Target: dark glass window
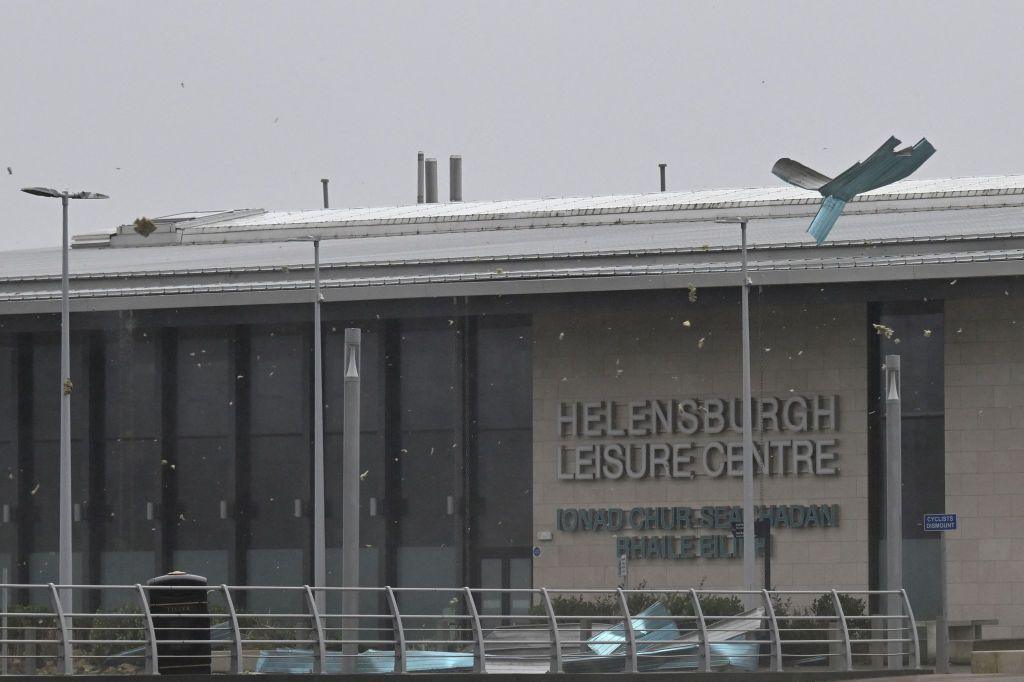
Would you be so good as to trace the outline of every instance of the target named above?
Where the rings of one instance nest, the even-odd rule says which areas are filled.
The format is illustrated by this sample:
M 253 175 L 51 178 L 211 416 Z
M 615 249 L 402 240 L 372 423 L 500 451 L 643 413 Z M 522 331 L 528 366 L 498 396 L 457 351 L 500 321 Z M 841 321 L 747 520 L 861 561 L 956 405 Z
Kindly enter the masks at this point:
M 396 560 L 398 584 L 402 586 L 455 586 L 461 579 L 460 564 L 463 450 L 462 433 L 462 328 L 458 320 L 438 320 L 402 325 L 400 329 L 398 410 L 401 429 L 396 471 L 399 512 L 390 531 L 399 535 Z M 448 598 L 444 595 L 408 593 L 403 607 L 417 613 L 440 612 Z
M 0 388 L 0 417 L 0 577 L 7 576 L 7 582 L 18 582 L 14 571 L 18 541 L 17 533 L 18 525 L 17 513 L 20 476 L 18 457 L 18 426 L 17 349 L 13 335 L 0 335 Z
M 504 325 L 482 321 L 477 332 L 477 365 L 476 384 L 478 429 L 475 490 L 478 502 L 474 522 L 478 528 L 477 541 L 480 548 L 497 547 L 530 547 L 532 530 L 532 401 L 531 338 L 529 326 Z
M 211 584 L 231 583 L 234 534 L 235 499 L 234 452 L 235 371 L 232 339 L 226 329 L 183 330 L 177 337 L 174 365 L 176 385 L 176 432 L 173 469 L 167 472 L 169 465 L 164 465 L 165 475 L 172 480 L 175 500 L 172 520 L 174 545 L 169 568 L 205 576 Z
M 887 355 L 900 355 L 902 422 L 901 423 L 903 562 L 904 584 L 918 617 L 933 617 L 937 611 L 941 592 L 938 572 L 926 569 L 938 562 L 938 535 L 923 531 L 923 514 L 945 511 L 944 354 L 944 318 L 940 304 L 912 304 L 886 304 L 874 307 L 872 323 L 882 327 L 872 327 L 877 350 L 876 399 L 873 410 L 877 458 L 872 466 L 872 526 L 878 549 L 874 552 L 879 585 L 884 585 L 885 547 L 885 518 L 879 511 L 889 508 L 885 500 L 885 375 L 881 367 Z
M 248 372 L 251 411 L 249 452 L 239 454 L 239 466 L 248 466 L 250 503 L 248 549 L 246 559 L 248 584 L 260 585 L 293 585 L 306 583 L 309 572 L 309 516 L 312 512 L 310 473 L 310 346 L 308 337 L 295 328 L 253 328 Z M 263 603 L 269 603 L 270 593 L 253 594 L 250 603 L 254 608 Z
M 162 378 L 160 338 L 155 330 L 134 328 L 130 314 L 125 314 L 118 329 L 109 333 L 105 340 L 105 367 L 103 408 L 103 507 L 92 511 L 101 517 L 104 528 L 99 570 L 102 582 L 108 584 L 131 584 L 145 581 L 155 575 L 158 567 L 157 552 L 162 542 L 160 531 L 163 514 L 169 512 L 162 505 Z

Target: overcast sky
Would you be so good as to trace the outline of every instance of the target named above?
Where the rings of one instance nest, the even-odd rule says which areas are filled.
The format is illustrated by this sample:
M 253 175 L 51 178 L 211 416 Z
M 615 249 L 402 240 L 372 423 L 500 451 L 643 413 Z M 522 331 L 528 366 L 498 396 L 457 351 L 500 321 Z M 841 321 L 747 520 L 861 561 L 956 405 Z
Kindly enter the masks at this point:
M 910 143 L 926 135 L 939 151 L 916 175 L 920 178 L 1024 173 L 1021 84 L 1024 2 L 632 2 L 458 2 L 446 0 L 427 2 L 114 2 L 0 1 L 0 35 L 5 55 L 0 62 L 0 235 L 3 249 L 59 245 L 59 203 L 22 194 L 19 187 L 40 185 L 105 192 L 111 200 L 73 204 L 72 233 L 108 230 L 142 215 L 152 217 L 190 210 L 246 208 L 319 208 L 321 177 L 330 177 L 332 206 L 415 204 L 416 151 L 439 158 L 440 197 L 447 198 L 447 156 L 463 155 L 465 200 L 624 193 L 658 190 L 658 162 L 668 162 L 669 190 L 779 185 L 769 171 L 776 158 L 789 155 L 830 175 L 867 155 L 891 133 Z

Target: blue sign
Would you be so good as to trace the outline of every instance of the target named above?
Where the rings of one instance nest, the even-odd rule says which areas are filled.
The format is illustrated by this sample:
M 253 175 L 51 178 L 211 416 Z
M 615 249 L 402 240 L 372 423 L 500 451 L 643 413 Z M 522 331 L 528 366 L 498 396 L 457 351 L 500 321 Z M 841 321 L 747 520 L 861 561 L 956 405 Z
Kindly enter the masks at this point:
M 541 556 L 541 548 L 537 546 L 534 546 L 532 551 L 533 557 L 538 558 Z
M 957 529 L 957 514 L 924 514 L 924 531 L 945 531 Z

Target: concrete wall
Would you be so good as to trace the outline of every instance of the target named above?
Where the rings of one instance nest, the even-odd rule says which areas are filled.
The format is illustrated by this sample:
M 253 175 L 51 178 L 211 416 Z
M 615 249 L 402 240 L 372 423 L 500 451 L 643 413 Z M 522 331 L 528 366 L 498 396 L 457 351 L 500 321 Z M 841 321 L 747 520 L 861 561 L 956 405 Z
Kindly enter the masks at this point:
M 948 593 L 951 619 L 997 618 L 999 627 L 986 627 L 984 635 L 997 637 L 1024 636 L 1024 353 L 1024 302 L 1007 296 L 987 300 L 947 301 L 946 306 L 945 376 L 946 380 L 946 510 L 960 514 L 960 530 L 948 533 L 947 556 Z
M 553 541 L 535 541 L 543 553 L 534 561 L 534 585 L 614 587 L 618 582 L 614 534 L 609 531 L 568 533 L 555 530 L 555 509 L 570 507 L 623 507 L 734 505 L 742 504 L 741 478 L 726 478 L 560 481 L 557 476 L 557 446 L 572 442 L 559 437 L 559 402 L 613 400 L 620 403 L 651 398 L 738 398 L 741 394 L 739 306 L 699 302 L 691 303 L 683 290 L 676 305 L 654 310 L 641 299 L 631 308 L 569 310 L 535 315 L 534 396 L 534 532 L 552 531 Z M 839 397 L 839 427 L 836 433 L 806 434 L 810 437 L 837 438 L 838 475 L 773 476 L 755 480 L 755 504 L 841 504 L 839 528 L 783 529 L 775 531 L 773 575 L 776 587 L 833 586 L 865 590 L 868 578 L 866 361 L 865 308 L 864 304 L 760 306 L 752 295 L 753 395 L 784 397 L 803 394 L 831 394 Z M 742 584 L 741 559 L 636 560 L 630 564 L 630 585 L 644 581 L 651 587 L 735 587 Z M 692 439 L 703 442 L 713 438 L 740 440 L 739 433 L 716 436 L 698 434 Z M 701 530 L 674 534 L 727 533 Z

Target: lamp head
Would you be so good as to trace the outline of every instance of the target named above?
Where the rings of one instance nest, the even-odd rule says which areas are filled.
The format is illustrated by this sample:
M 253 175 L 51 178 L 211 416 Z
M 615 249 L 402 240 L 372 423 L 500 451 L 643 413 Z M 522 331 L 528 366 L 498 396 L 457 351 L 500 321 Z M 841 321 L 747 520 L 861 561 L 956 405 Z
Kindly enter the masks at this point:
M 85 191 L 75 192 L 62 192 L 51 188 L 41 187 L 22 188 L 23 192 L 37 196 L 52 198 L 87 199 L 105 199 L 110 198 L 105 194 Z
M 53 198 L 61 198 L 64 194 L 52 188 L 38 187 L 29 187 L 27 188 L 23 188 L 21 191 L 32 195 Z

